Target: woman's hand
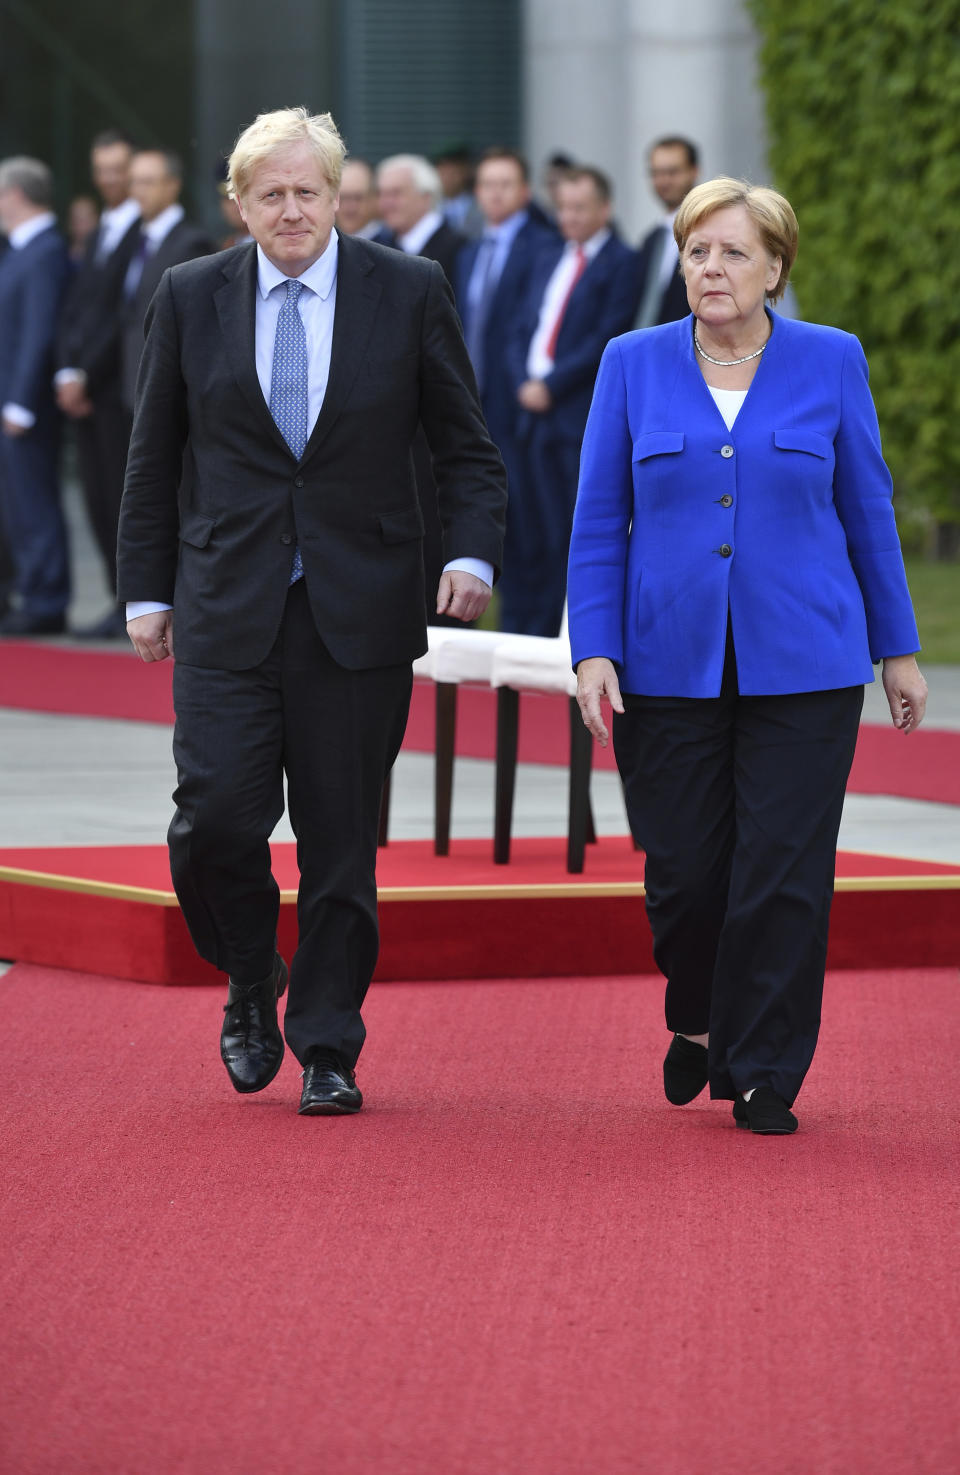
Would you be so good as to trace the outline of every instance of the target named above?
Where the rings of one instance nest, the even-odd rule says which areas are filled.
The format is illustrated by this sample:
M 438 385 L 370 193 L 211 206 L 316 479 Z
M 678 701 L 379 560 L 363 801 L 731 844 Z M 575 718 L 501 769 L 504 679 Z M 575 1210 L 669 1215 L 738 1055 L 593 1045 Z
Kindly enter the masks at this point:
M 918 669 L 914 654 L 883 659 L 882 682 L 887 698 L 894 726 L 907 733 L 918 727 L 924 717 L 927 697 L 927 683 Z
M 612 661 L 603 657 L 583 659 L 577 666 L 578 687 L 577 699 L 585 725 L 603 747 L 607 746 L 609 734 L 602 717 L 601 702 L 603 698 L 609 700 L 614 710 L 622 714 L 624 710 L 617 673 Z

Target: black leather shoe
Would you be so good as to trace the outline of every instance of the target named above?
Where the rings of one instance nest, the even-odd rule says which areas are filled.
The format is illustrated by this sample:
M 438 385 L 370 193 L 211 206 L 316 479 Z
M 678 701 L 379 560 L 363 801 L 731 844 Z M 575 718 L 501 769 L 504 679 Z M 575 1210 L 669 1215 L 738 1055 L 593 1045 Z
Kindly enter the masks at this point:
M 682 1105 L 687 1104 L 700 1094 L 708 1082 L 708 1052 L 705 1046 L 688 1040 L 679 1034 L 675 1034 L 663 1063 L 664 1088 L 667 1099 L 673 1104 Z
M 287 987 L 288 969 L 280 955 L 276 954 L 272 971 L 267 977 L 247 986 L 230 979 L 220 1043 L 221 1055 L 234 1088 L 240 1093 L 252 1093 L 262 1090 L 275 1078 L 283 1059 L 284 1043 L 277 1021 L 277 1002 Z
M 798 1120 L 783 1100 L 772 1088 L 762 1086 L 755 1089 L 747 1102 L 739 1093 L 734 1099 L 733 1116 L 738 1127 L 747 1128 L 754 1133 L 764 1135 L 786 1135 L 794 1133 L 798 1127 Z
M 31 616 L 22 610 L 10 610 L 0 621 L 0 636 L 13 637 L 62 634 L 67 626 L 64 614 L 41 616 Z
M 346 1066 L 336 1051 L 317 1048 L 309 1051 L 303 1073 L 303 1084 L 299 1114 L 339 1115 L 356 1113 L 361 1109 L 363 1097 L 356 1084 L 353 1070 Z

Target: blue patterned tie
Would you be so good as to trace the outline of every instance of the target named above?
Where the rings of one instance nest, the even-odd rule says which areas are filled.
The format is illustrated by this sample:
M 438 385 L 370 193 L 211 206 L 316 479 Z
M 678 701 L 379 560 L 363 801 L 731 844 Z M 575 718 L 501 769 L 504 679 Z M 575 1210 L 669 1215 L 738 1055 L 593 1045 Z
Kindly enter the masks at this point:
M 308 362 L 305 331 L 298 304 L 304 284 L 289 279 L 286 284 L 287 294 L 278 317 L 274 349 L 269 408 L 280 431 L 297 461 L 301 460 L 307 441 L 308 407 Z M 289 583 L 295 583 L 304 573 L 299 547 L 296 547 Z

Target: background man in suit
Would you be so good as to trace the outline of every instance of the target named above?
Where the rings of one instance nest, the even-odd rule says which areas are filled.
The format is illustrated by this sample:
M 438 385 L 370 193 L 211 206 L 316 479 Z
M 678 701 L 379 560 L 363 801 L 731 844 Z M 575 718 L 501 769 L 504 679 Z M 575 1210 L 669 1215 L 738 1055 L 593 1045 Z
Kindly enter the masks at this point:
M 482 239 L 468 243 L 457 260 L 455 289 L 466 342 L 474 366 L 488 431 L 504 458 L 510 482 L 516 474 L 514 447 L 518 409 L 514 386 L 510 383 L 506 353 L 508 336 L 528 286 L 530 272 L 540 250 L 556 241 L 556 232 L 531 218 L 529 168 L 524 156 L 511 150 L 494 148 L 483 154 L 476 172 L 476 199 L 484 221 Z
M 58 407 L 75 422 L 76 439 L 87 514 L 113 590 L 116 582 L 116 538 L 131 420 L 120 394 L 120 317 L 123 281 L 139 237 L 139 206 L 129 195 L 129 177 L 133 146 L 119 131 L 98 134 L 91 147 L 91 174 L 104 206 L 96 233 L 89 240 L 64 302 L 57 343 L 58 370 L 54 378 Z M 115 605 L 99 622 L 75 634 L 91 638 L 112 638 L 125 634 L 124 614 Z
M 379 210 L 386 230 L 378 239 L 409 254 L 420 255 L 439 262 L 449 282 L 453 285 L 457 258 L 465 243 L 465 237 L 445 222 L 441 209 L 442 189 L 439 175 L 427 159 L 419 155 L 401 154 L 382 160 L 377 171 Z
M 507 348 L 507 362 L 521 412 L 518 421 L 518 464 L 511 490 L 500 614 L 503 630 L 556 637 L 561 625 L 566 583 L 566 561 L 577 487 L 580 447 L 600 358 L 609 339 L 631 328 L 638 304 L 638 257 L 611 231 L 612 193 L 608 178 L 598 170 L 584 166 L 571 171 L 557 186 L 558 220 L 563 239 L 546 246 L 539 254 Z
M 336 217 L 336 228 L 340 233 L 359 236 L 365 239 L 379 239 L 384 226 L 377 216 L 377 192 L 373 168 L 367 160 L 359 157 L 351 157 L 344 162 L 339 193 L 339 206 Z
M 649 150 L 649 172 L 652 185 L 666 212 L 664 219 L 645 236 L 640 246 L 640 269 L 641 275 L 640 304 L 635 327 L 641 328 L 681 319 L 689 314 L 686 288 L 680 275 L 678 253 L 673 231 L 673 222 L 680 204 L 696 183 L 699 175 L 699 157 L 696 145 L 684 138 L 671 136 L 658 140 Z
M 14 570 L 13 589 L 19 603 L 0 618 L 0 635 L 25 636 L 62 632 L 70 589 L 67 540 L 59 497 L 58 464 L 60 426 L 52 385 L 56 326 L 69 270 L 68 247 L 55 226 L 52 173 L 41 161 L 19 155 L 0 162 L 0 230 L 8 236 L 9 246 L 0 259 L 0 522 Z
M 422 524 L 409 453 L 422 422 L 436 462 L 448 562 L 436 596 L 441 610 L 466 621 L 485 609 L 501 553 L 505 487 L 501 461 L 485 430 L 452 298 L 439 266 L 333 230 L 344 147 L 332 119 L 295 108 L 261 116 L 239 137 L 229 177 L 255 242 L 166 273 L 151 307 L 121 518 L 118 577 L 134 645 L 146 661 L 171 655 L 176 628 L 176 812 L 169 834 L 174 884 L 198 950 L 230 976 L 220 1053 L 237 1091 L 258 1091 L 276 1075 L 284 1051 L 275 1011 L 288 971 L 276 952 L 277 896 L 267 841 L 283 809 L 284 772 L 300 863 L 299 945 L 292 961 L 284 1032 L 304 1071 L 302 1113 L 356 1112 L 362 1101 L 352 1072 L 365 1035 L 360 1009 L 377 957 L 375 859 L 381 788 L 403 737 L 411 687 L 411 661 L 426 649 Z
M 143 331 L 147 309 L 165 270 L 169 267 L 215 251 L 217 246 L 205 230 L 187 221 L 179 200 L 183 179 L 182 161 L 171 151 L 145 150 L 135 154 L 131 162 L 130 191 L 140 210 L 139 234 L 124 278 L 121 387 L 123 402 L 129 412 L 133 412 L 137 374 L 143 345 Z

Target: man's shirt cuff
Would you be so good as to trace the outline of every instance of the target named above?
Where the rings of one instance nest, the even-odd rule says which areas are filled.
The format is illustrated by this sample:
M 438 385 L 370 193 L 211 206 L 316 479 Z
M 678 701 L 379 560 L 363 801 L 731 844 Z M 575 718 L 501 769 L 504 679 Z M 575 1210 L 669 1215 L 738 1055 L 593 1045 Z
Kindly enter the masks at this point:
M 493 565 L 486 561 L 472 558 L 466 557 L 452 560 L 444 566 L 443 572 L 461 571 L 469 573 L 480 579 L 492 589 L 494 580 L 494 574 Z
M 25 429 L 32 428 L 37 420 L 35 414 L 24 407 L 12 402 L 3 405 L 2 412 L 3 417 L 15 424 Z
M 170 604 L 152 601 L 127 601 L 126 606 L 126 620 L 129 621 L 145 615 L 163 612 L 173 608 Z

